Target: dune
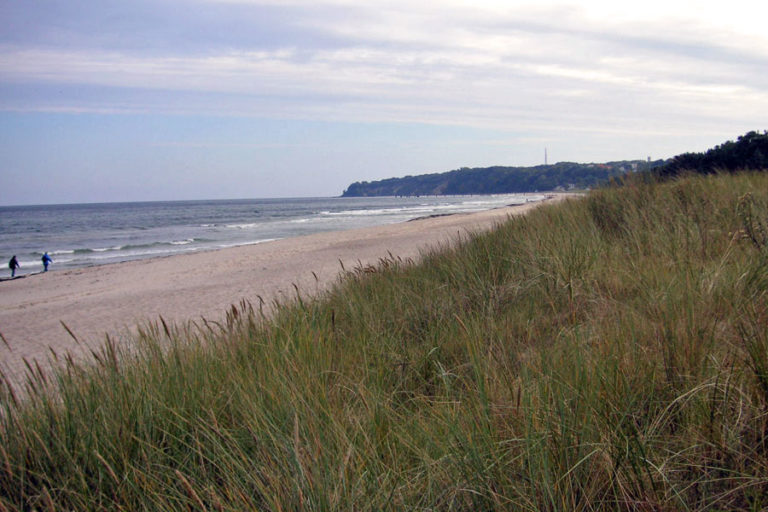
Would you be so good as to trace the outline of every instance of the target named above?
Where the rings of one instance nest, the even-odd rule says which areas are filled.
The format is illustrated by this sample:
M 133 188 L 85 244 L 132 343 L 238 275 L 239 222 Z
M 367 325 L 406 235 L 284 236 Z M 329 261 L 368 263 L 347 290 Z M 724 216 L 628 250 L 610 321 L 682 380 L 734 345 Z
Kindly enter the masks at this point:
M 109 336 L 120 343 L 129 343 L 138 325 L 163 318 L 167 323 L 199 320 L 220 321 L 230 306 L 244 300 L 256 305 L 262 300 L 268 304 L 275 300 L 293 300 L 298 292 L 304 297 L 316 295 L 336 282 L 342 269 L 375 264 L 388 255 L 417 260 L 426 249 L 456 242 L 462 234 L 488 229 L 511 216 L 523 214 L 542 203 L 528 203 L 478 213 L 449 215 L 369 228 L 317 234 L 240 247 L 63 271 L 54 271 L 0 283 L 0 329 L 6 344 L 0 347 L 0 367 L 11 382 L 20 383 L 25 373 L 25 360 L 49 368 L 54 353 L 60 357 L 68 353 L 76 360 L 83 360 Z M 551 194 L 548 201 L 560 200 L 568 194 Z M 78 338 L 77 342 L 67 331 L 66 326 Z

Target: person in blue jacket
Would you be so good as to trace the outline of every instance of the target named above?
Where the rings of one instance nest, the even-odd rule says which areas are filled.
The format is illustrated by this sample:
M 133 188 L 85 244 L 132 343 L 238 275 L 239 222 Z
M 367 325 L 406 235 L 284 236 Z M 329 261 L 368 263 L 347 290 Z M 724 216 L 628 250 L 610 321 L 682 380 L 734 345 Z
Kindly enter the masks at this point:
M 48 266 L 52 261 L 51 257 L 49 256 L 47 252 L 46 251 L 42 257 L 42 262 L 44 267 L 44 271 L 47 272 L 48 268 Z

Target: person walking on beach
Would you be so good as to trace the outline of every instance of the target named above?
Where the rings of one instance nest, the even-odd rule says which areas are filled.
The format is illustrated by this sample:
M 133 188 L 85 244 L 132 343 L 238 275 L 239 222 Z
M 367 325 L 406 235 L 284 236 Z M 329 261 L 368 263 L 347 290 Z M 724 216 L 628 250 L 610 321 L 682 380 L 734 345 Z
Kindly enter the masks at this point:
M 11 278 L 15 277 L 15 275 L 16 269 L 20 268 L 16 255 L 13 255 L 13 256 L 9 262 L 9 267 L 11 271 Z
M 52 261 L 51 257 L 49 256 L 47 252 L 46 251 L 42 257 L 42 261 L 44 268 L 44 272 L 47 272 L 48 268 L 48 266 Z

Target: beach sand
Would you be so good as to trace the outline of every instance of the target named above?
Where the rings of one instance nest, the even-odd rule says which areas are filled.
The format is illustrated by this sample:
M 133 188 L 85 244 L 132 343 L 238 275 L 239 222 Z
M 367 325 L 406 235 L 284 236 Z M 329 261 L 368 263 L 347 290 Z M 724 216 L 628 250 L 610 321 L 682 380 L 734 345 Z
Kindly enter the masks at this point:
M 511 216 L 523 214 L 543 202 L 472 213 L 429 218 L 371 228 L 317 234 L 240 247 L 63 271 L 53 271 L 0 283 L 0 331 L 9 345 L 0 345 L 0 366 L 11 382 L 20 383 L 26 374 L 24 359 L 33 364 L 35 360 L 44 368 L 49 367 L 52 351 L 61 356 L 69 352 L 77 361 L 89 356 L 90 348 L 100 348 L 108 334 L 119 342 L 127 342 L 138 325 L 164 317 L 166 322 L 182 322 L 202 319 L 220 321 L 231 305 L 246 300 L 257 306 L 261 297 L 266 302 L 295 299 L 297 286 L 303 298 L 315 295 L 336 282 L 343 266 L 349 270 L 358 265 L 374 264 L 391 253 L 394 257 L 418 259 L 425 249 L 455 242 L 462 234 L 488 229 Z M 81 343 L 77 344 L 66 331 L 62 322 L 73 331 Z M 568 194 L 553 194 L 547 202 L 560 200 Z

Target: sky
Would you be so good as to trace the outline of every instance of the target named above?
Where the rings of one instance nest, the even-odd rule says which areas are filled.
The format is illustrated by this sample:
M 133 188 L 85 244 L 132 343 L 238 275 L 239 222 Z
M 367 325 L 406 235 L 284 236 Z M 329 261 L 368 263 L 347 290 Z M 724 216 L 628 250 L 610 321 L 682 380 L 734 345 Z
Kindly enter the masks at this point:
M 0 205 L 159 200 L 339 196 L 351 182 L 493 165 L 530 166 L 550 161 L 602 162 L 627 159 L 668 158 L 687 151 L 703 151 L 747 132 L 768 130 L 768 3 L 753 1 L 591 1 L 375 0 L 0 0 Z

